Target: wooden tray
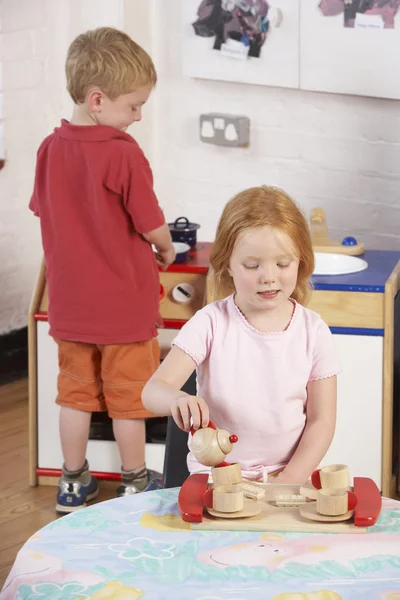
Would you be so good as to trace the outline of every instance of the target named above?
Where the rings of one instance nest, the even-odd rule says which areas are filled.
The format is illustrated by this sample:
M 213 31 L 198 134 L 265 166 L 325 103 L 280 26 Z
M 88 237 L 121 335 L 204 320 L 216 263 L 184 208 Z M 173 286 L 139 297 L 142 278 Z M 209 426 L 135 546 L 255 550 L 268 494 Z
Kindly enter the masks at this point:
M 246 518 L 230 519 L 224 519 L 214 518 L 206 512 L 203 515 L 202 522 L 190 523 L 191 530 L 214 530 L 269 531 L 279 531 L 327 533 L 347 533 L 362 534 L 366 532 L 367 527 L 356 527 L 352 521 L 340 522 L 322 522 L 312 521 L 302 517 L 298 507 L 278 507 L 274 505 L 274 500 L 277 494 L 300 494 L 300 485 L 283 485 L 265 484 L 266 496 L 257 502 L 261 507 L 261 511 L 258 515 Z
M 367 527 L 374 525 L 379 517 L 382 501 L 379 490 L 372 479 L 360 477 L 355 477 L 353 483 L 357 502 L 352 520 L 345 522 L 319 522 L 306 518 L 297 507 L 283 507 L 275 505 L 275 499 L 277 495 L 299 495 L 300 489 L 305 490 L 305 486 L 293 485 L 265 484 L 261 486 L 265 489 L 265 497 L 255 502 L 261 510 L 259 514 L 248 518 L 226 519 L 217 518 L 207 514 L 205 507 L 208 503 L 208 474 L 193 474 L 185 481 L 178 496 L 178 505 L 181 516 L 184 521 L 189 522 L 192 529 L 223 530 L 318 532 L 329 533 L 365 533 Z

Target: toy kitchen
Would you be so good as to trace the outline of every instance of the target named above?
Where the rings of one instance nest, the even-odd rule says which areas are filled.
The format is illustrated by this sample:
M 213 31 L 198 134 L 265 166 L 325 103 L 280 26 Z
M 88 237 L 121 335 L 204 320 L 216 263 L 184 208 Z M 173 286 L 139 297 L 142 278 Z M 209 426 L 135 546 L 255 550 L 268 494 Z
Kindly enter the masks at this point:
M 336 433 L 322 464 L 336 463 L 347 464 L 354 476 L 371 478 L 385 496 L 393 497 L 396 489 L 400 492 L 400 300 L 400 251 L 368 250 L 350 236 L 339 243 L 329 242 L 324 212 L 315 210 L 311 216 L 311 228 L 316 259 L 316 269 L 313 276 L 313 290 L 308 307 L 322 315 L 333 333 L 342 368 L 338 378 L 338 405 Z M 42 264 L 34 292 L 29 314 L 30 458 L 30 484 L 56 484 L 62 462 L 62 456 L 58 433 L 58 418 L 59 408 L 56 404 L 58 363 L 56 344 L 48 334 L 45 268 Z M 175 242 L 186 244 L 173 265 L 161 273 L 160 311 L 165 327 L 158 331 L 162 358 L 167 353 L 178 329 L 206 303 L 213 299 L 213 292 L 207 281 L 211 243 L 197 241 L 198 224 L 181 217 L 169 225 Z M 119 479 L 120 463 L 118 452 L 106 413 L 97 413 L 93 415 L 87 456 L 91 469 L 98 478 L 108 480 Z M 149 419 L 147 423 L 146 461 L 149 468 L 162 471 L 165 447 L 165 419 Z M 187 383 L 189 393 L 194 393 L 195 377 Z

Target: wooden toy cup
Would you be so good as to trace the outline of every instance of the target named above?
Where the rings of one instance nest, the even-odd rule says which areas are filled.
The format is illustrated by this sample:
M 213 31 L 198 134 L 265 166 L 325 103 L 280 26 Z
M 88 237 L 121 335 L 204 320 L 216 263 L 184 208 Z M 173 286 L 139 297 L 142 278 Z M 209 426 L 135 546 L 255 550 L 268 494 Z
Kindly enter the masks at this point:
M 211 469 L 211 473 L 213 484 L 215 488 L 219 486 L 228 485 L 238 484 L 242 482 L 242 475 L 240 465 L 239 463 L 235 463 L 225 466 L 219 467 L 215 467 Z
M 237 512 L 243 509 L 244 503 L 244 496 L 242 486 L 238 483 L 233 485 L 224 485 L 218 486 L 213 489 L 212 488 L 207 491 L 204 497 L 204 501 L 205 505 L 219 512 L 228 513 Z
M 346 489 L 350 488 L 350 473 L 347 465 L 341 464 L 335 464 L 326 466 L 316 470 L 312 473 L 311 480 L 314 487 L 318 489 L 324 488 L 325 489 L 331 488 L 338 489 Z
M 332 489 L 320 489 L 317 494 L 317 512 L 323 515 L 330 516 L 337 516 L 345 514 L 345 513 L 354 509 L 357 503 L 357 499 L 354 493 L 350 491 L 346 491 L 345 489 Z

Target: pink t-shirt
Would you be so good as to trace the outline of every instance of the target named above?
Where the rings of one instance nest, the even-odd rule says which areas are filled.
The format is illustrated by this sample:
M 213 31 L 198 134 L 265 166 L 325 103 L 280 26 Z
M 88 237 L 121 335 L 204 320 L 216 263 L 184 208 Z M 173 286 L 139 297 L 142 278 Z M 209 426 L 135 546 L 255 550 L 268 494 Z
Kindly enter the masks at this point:
M 201 309 L 181 330 L 172 343 L 187 353 L 197 365 L 197 392 L 208 404 L 211 418 L 217 426 L 237 435 L 239 439 L 226 459 L 229 463 L 239 462 L 245 475 L 251 478 L 267 480 L 268 474 L 287 464 L 300 440 L 305 424 L 306 414 L 307 382 L 336 375 L 340 369 L 332 335 L 327 325 L 318 314 L 296 303 L 290 324 L 285 331 L 273 333 L 263 333 L 252 327 L 237 307 L 232 296 L 210 304 Z M 199 464 L 190 451 L 188 458 L 189 472 L 204 471 L 204 466 Z

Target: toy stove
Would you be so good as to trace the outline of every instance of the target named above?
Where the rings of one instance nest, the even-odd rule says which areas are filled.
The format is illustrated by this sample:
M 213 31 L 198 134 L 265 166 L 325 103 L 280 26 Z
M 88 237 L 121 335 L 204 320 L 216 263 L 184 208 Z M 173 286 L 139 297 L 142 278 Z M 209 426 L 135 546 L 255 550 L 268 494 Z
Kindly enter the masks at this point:
M 48 306 L 47 289 L 45 278 L 45 266 L 43 262 L 35 289 L 29 313 L 29 390 L 30 434 L 30 485 L 43 484 L 55 484 L 63 462 L 58 431 L 59 408 L 55 403 L 57 391 L 58 360 L 57 347 L 54 341 L 48 334 L 49 329 L 47 311 Z M 207 274 L 209 266 L 209 257 L 212 244 L 199 242 L 191 249 L 185 262 L 173 264 L 165 271 L 160 271 L 160 311 L 165 327 L 159 330 L 159 340 L 161 351 L 161 359 L 166 355 L 177 332 L 205 303 Z M 112 432 L 111 421 L 106 413 L 93 413 L 87 452 L 87 457 L 92 471 L 99 479 L 118 480 L 120 471 L 120 459 Z M 167 418 L 155 418 L 146 420 L 146 461 L 148 468 L 163 471 Z M 193 375 L 183 388 L 189 393 L 195 394 L 195 376 Z

